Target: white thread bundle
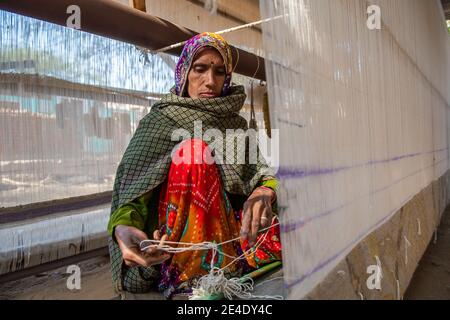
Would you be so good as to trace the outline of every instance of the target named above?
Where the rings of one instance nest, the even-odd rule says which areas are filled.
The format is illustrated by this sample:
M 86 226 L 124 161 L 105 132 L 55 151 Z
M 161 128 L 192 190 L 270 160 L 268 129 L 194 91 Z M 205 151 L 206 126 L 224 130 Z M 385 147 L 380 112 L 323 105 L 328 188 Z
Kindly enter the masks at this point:
M 204 300 L 211 296 L 222 294 L 231 301 L 234 296 L 242 299 L 250 299 L 252 295 L 248 292 L 253 290 L 253 279 L 249 278 L 249 282 L 242 282 L 240 278 L 233 278 L 227 279 L 222 269 L 217 269 L 200 278 L 197 283 L 193 288 L 193 292 L 189 299 L 192 300 Z
M 160 240 L 144 240 L 140 242 L 141 252 L 153 247 L 169 253 L 178 253 L 190 251 L 205 250 L 212 250 L 211 268 L 209 273 L 199 278 L 193 287 L 192 295 L 188 297 L 191 300 L 205 300 L 212 296 L 223 294 L 226 298 L 230 300 L 234 297 L 242 299 L 248 299 L 252 298 L 261 299 L 275 299 L 280 300 L 285 298 L 281 296 L 255 296 L 250 293 L 254 288 L 254 283 L 252 278 L 238 278 L 234 277 L 229 279 L 225 277 L 224 270 L 237 261 L 241 259 L 245 259 L 245 255 L 253 252 L 263 243 L 267 236 L 267 231 L 257 242 L 254 247 L 251 248 L 238 257 L 231 256 L 219 250 L 219 245 L 223 245 L 231 242 L 238 241 L 240 237 L 229 240 L 221 243 L 209 242 L 193 243 L 165 241 L 163 245 L 159 245 Z M 224 255 L 233 259 L 230 263 L 221 269 L 214 267 L 214 258 L 219 252 Z M 279 225 L 279 223 L 273 224 L 274 220 L 278 217 L 273 217 L 271 227 L 260 230 L 259 233 L 266 231 Z M 184 247 L 172 247 L 167 244 L 186 246 Z
M 211 262 L 211 270 L 208 274 L 201 277 L 192 289 L 193 290 L 192 295 L 188 298 L 191 300 L 204 300 L 209 298 L 214 295 L 218 295 L 223 294 L 227 299 L 231 300 L 235 297 L 242 299 L 267 299 L 282 300 L 285 298 L 279 295 L 273 296 L 257 296 L 250 293 L 254 290 L 254 282 L 252 278 L 248 277 L 239 278 L 235 277 L 229 279 L 225 277 L 224 270 L 233 263 L 245 256 L 245 253 L 221 269 L 213 267 L 214 262 L 214 258 L 217 253 L 217 246 L 213 251 Z M 266 235 L 256 243 L 257 248 L 264 240 Z
M 284 300 L 284 297 L 280 295 L 268 296 L 270 295 L 254 295 L 250 293 L 255 289 L 253 278 L 247 277 L 244 282 L 243 279 L 234 277 L 234 278 L 227 279 L 224 274 L 223 270 L 218 269 L 213 272 L 206 275 L 199 279 L 197 286 L 193 288 L 193 292 L 189 299 L 192 300 L 205 300 L 212 296 L 223 294 L 227 299 L 231 300 L 235 297 L 242 299 L 263 299 Z M 264 281 L 264 283 L 282 278 L 280 277 Z

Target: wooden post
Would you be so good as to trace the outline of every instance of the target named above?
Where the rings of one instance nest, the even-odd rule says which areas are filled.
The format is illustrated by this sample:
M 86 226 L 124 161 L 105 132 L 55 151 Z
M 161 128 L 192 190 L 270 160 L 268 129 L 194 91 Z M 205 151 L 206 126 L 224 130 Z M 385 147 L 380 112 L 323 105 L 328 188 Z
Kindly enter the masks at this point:
M 130 0 L 130 4 L 136 9 L 141 11 L 146 12 L 146 4 L 145 0 Z

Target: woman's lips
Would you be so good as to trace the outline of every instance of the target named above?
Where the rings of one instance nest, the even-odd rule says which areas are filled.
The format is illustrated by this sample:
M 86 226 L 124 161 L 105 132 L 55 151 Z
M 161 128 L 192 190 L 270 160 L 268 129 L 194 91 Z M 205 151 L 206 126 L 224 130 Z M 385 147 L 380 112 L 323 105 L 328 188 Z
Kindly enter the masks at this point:
M 213 92 L 207 92 L 205 93 L 200 93 L 199 96 L 202 97 L 216 97 L 217 95 Z

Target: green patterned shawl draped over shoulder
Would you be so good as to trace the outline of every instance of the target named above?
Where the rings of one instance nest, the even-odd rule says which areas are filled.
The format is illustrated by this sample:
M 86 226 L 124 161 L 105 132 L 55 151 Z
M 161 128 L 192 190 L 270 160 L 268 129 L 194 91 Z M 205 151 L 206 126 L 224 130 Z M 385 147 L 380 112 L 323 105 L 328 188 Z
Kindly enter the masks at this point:
M 243 106 L 246 97 L 243 86 L 233 86 L 227 96 L 210 99 L 196 99 L 180 97 L 174 94 L 173 90 L 152 107 L 151 111 L 140 121 L 138 127 L 127 148 L 117 171 L 114 185 L 112 202 L 111 213 L 123 205 L 137 198 L 148 191 L 152 190 L 164 181 L 168 174 L 171 162 L 171 152 L 181 141 L 172 141 L 172 134 L 174 130 L 182 128 L 190 132 L 193 139 L 194 129 L 194 121 L 201 121 L 203 132 L 215 128 L 225 134 L 226 129 L 247 129 L 247 121 L 238 114 Z M 225 190 L 231 194 L 249 195 L 259 182 L 265 177 L 274 177 L 273 172 L 261 157 L 258 157 L 258 162 L 251 164 L 218 164 Z

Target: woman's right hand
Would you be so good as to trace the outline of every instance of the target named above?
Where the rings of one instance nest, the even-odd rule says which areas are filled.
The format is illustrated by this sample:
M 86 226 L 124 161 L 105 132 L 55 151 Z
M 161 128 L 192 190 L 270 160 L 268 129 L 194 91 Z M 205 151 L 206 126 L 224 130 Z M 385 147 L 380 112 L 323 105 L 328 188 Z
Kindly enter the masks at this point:
M 170 254 L 153 247 L 151 247 L 145 251 L 141 251 L 140 246 L 140 242 L 148 239 L 147 235 L 142 231 L 134 227 L 121 225 L 117 225 L 114 232 L 118 245 L 122 253 L 123 260 L 128 267 L 135 267 L 139 265 L 145 267 L 149 267 L 153 265 L 159 264 L 170 258 Z M 160 245 L 163 245 L 165 240 L 167 239 L 167 235 L 164 235 L 161 239 L 159 232 L 155 231 L 154 236 L 155 240 L 161 240 Z

